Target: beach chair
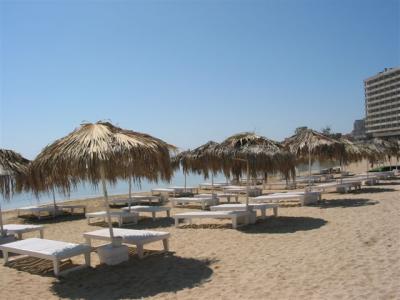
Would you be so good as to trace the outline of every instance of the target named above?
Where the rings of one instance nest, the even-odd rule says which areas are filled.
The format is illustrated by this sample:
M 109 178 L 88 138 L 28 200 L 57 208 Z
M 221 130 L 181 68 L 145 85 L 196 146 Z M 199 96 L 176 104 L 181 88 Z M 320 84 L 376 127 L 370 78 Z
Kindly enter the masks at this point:
M 268 195 L 264 195 L 252 198 L 252 202 L 263 203 L 276 202 L 276 203 L 280 202 L 291 201 L 299 201 L 302 206 L 310 204 L 315 203 L 320 200 L 321 200 L 321 193 L 318 191 L 308 191 L 306 192 L 294 192 L 280 193 L 276 193 Z
M 29 232 L 33 232 L 38 231 L 41 239 L 44 235 L 44 226 L 40 225 L 20 224 L 5 224 L 7 225 L 3 225 L 3 229 L 5 230 L 7 234 L 11 234 L 12 235 L 17 236 L 18 239 L 22 239 L 22 235 Z
M 121 211 L 111 211 L 110 213 L 110 217 L 112 218 L 116 218 L 120 227 L 122 227 L 124 223 L 125 224 L 137 224 L 139 215 L 135 212 Z M 86 216 L 88 224 L 90 224 L 90 220 L 94 218 L 101 218 L 105 221 L 107 216 L 107 212 L 105 211 L 97 211 L 99 212 L 86 213 Z
M 17 211 L 18 217 L 19 217 L 24 214 L 32 215 L 37 217 L 40 220 L 43 215 L 41 214 L 43 213 L 47 213 L 47 215 L 55 215 L 57 212 L 57 208 L 55 211 L 54 206 L 28 206 L 26 207 L 22 207 L 17 209 Z
M 278 204 L 268 203 L 251 203 L 248 208 L 254 211 L 260 210 L 261 218 L 264 219 L 266 218 L 266 210 L 268 209 L 272 209 L 273 211 L 273 215 L 276 217 L 278 214 Z M 220 204 L 222 205 L 212 206 L 210 208 L 211 211 L 246 211 L 246 204 Z
M 54 273 L 57 277 L 62 274 L 85 267 L 90 266 L 90 252 L 93 250 L 90 246 L 82 244 L 77 244 L 58 241 L 34 238 L 27 239 L 0 245 L 0 249 L 3 253 L 4 262 L 5 266 L 9 261 L 9 253 L 19 254 L 42 259 L 51 260 L 53 263 Z M 85 259 L 85 265 L 76 267 L 60 272 L 60 264 L 62 260 L 71 258 L 80 255 L 84 255 Z
M 237 228 L 239 224 L 246 225 L 250 223 L 251 217 L 252 212 L 248 211 L 199 211 L 195 212 L 189 212 L 181 213 L 174 215 L 175 223 L 175 227 L 178 227 L 181 220 L 188 220 L 191 225 L 194 218 L 195 219 L 201 219 L 205 218 L 212 219 L 230 219 L 232 223 L 232 228 L 235 229 Z
M 169 247 L 169 243 L 170 233 L 166 232 L 153 231 L 145 230 L 123 229 L 119 228 L 114 228 L 113 230 L 115 237 L 119 237 L 122 238 L 122 243 L 135 245 L 137 249 L 137 253 L 139 258 L 143 258 L 143 251 L 144 245 L 155 242 L 159 241 L 163 242 L 164 251 L 168 251 Z M 111 241 L 109 229 L 102 229 L 94 231 L 85 233 L 83 235 L 85 239 L 88 246 L 91 246 L 92 239 L 93 240 Z
M 140 213 L 143 212 L 151 213 L 152 215 L 153 220 L 155 220 L 156 216 L 156 213 L 160 212 L 164 212 L 166 213 L 166 217 L 170 217 L 170 212 L 171 208 L 170 207 L 160 206 L 146 206 L 139 205 L 135 206 L 127 207 L 122 208 L 123 211 L 134 212 L 138 213 L 140 217 Z
M 175 207 L 178 205 L 185 205 L 183 204 L 193 203 L 200 204 L 203 210 L 205 210 L 207 206 L 214 205 L 217 200 L 217 198 L 210 195 L 207 197 L 208 196 L 192 197 L 188 197 L 170 198 L 173 207 Z

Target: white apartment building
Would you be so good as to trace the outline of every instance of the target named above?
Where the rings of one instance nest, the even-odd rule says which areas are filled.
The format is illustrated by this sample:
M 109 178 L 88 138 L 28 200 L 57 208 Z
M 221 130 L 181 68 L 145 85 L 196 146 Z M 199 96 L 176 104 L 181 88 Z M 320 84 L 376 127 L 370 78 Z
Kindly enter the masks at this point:
M 374 137 L 381 137 L 385 138 L 394 137 L 400 137 L 400 67 L 388 68 L 374 76 L 371 77 L 364 80 L 365 94 L 365 98 L 366 120 L 365 118 L 366 133 Z

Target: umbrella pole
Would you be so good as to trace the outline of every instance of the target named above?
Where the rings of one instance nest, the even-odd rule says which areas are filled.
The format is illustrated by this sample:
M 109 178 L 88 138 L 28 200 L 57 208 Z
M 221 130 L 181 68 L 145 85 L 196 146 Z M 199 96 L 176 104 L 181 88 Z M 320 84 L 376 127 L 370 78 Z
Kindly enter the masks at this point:
M 212 183 L 211 188 L 211 195 L 214 200 L 214 183 L 213 172 L 211 175 L 211 185 Z
M 246 185 L 246 209 L 248 212 L 249 206 L 248 208 L 249 202 L 249 180 L 247 180 Z M 250 177 L 249 170 L 249 163 L 248 159 L 246 163 L 247 165 L 247 179 L 251 178 Z
M 129 210 L 130 212 L 131 202 L 132 202 L 131 199 L 132 183 L 132 179 L 130 175 L 129 180 L 129 203 L 128 208 L 129 206 Z
M 6 235 L 3 229 L 3 222 L 2 215 L 1 204 L 0 206 L 0 234 L 1 232 L 0 236 L 4 236 Z
M 53 214 L 54 219 L 56 216 L 56 208 L 57 210 L 55 195 L 55 191 L 54 187 L 52 187 L 53 203 L 53 205 L 54 209 Z
M 310 148 L 308 152 L 309 164 L 309 180 L 308 178 L 309 192 L 311 189 L 311 152 Z
M 115 245 L 113 229 L 111 219 L 109 206 L 107 189 L 106 184 L 105 175 L 104 166 L 101 166 L 100 169 L 102 186 L 103 190 L 105 205 L 106 210 L 107 214 L 107 220 L 109 227 L 110 236 L 112 245 L 114 246 Z
M 184 171 L 184 186 L 185 194 L 187 191 L 187 173 L 188 172 Z

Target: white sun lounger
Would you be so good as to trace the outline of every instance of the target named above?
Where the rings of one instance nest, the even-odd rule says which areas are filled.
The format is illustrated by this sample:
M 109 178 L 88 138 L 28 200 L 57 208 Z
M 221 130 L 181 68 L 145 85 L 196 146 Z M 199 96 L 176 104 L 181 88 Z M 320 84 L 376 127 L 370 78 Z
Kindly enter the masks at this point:
M 86 212 L 86 206 L 84 205 L 75 205 L 61 204 L 56 206 L 58 210 L 66 210 L 72 214 L 73 214 L 75 210 L 79 209 L 83 211 L 82 212 L 84 215 Z
M 138 220 L 138 213 L 134 212 L 122 211 L 111 211 L 110 214 L 111 218 L 117 218 L 120 227 L 124 224 L 129 224 L 129 223 L 133 224 L 137 224 Z M 86 216 L 88 224 L 90 224 L 90 219 L 95 218 L 101 218 L 105 221 L 107 216 L 107 212 L 105 211 L 97 211 L 99 212 L 86 213 Z
M 223 188 L 223 187 L 228 185 L 228 183 L 213 183 L 215 184 L 209 183 L 201 183 L 200 185 L 199 183 L 199 188 L 202 189 L 210 189 L 214 188 L 215 189 L 219 189 Z
M 312 187 L 313 190 L 322 191 L 320 192 L 325 192 L 330 189 L 335 189 L 337 192 L 342 193 L 346 193 L 354 189 L 354 190 L 361 189 L 362 181 L 360 180 L 356 180 L 352 179 L 354 180 L 349 180 L 341 182 L 337 182 L 321 184 Z
M 276 182 L 271 182 L 263 183 L 263 187 L 265 187 L 265 189 L 271 189 L 269 190 L 276 189 L 292 189 L 296 188 L 296 183 L 291 181 L 288 182 L 284 181 L 278 181 Z
M 166 232 L 143 230 L 124 229 L 118 228 L 114 228 L 114 237 L 122 237 L 122 243 L 131 244 L 135 245 L 137 247 L 137 251 L 139 258 L 143 258 L 143 249 L 144 245 L 150 243 L 159 241 L 163 241 L 164 250 L 168 252 L 168 241 L 170 237 L 170 233 Z M 87 245 L 91 245 L 91 240 L 96 240 L 111 241 L 109 229 L 102 229 L 94 231 L 85 233 L 83 235 L 86 240 Z
M 232 226 L 235 230 L 240 222 L 245 225 L 249 224 L 251 212 L 245 211 L 199 211 L 195 212 L 187 212 L 174 215 L 175 223 L 175 227 L 178 227 L 180 220 L 189 220 L 191 225 L 193 219 L 203 218 L 220 219 L 230 219 L 232 222 Z
M 164 212 L 166 213 L 166 217 L 170 217 L 170 212 L 171 208 L 170 207 L 160 206 L 146 206 L 136 205 L 138 206 L 125 207 L 121 209 L 124 211 L 136 212 L 140 215 L 141 212 L 147 212 L 152 214 L 153 221 L 156 217 L 156 213 L 160 212 Z
M 245 194 L 247 193 L 247 188 L 244 186 L 224 186 L 223 188 L 223 192 L 226 193 Z M 249 187 L 249 195 L 252 196 L 256 196 L 261 195 L 263 189 L 256 187 L 252 186 L 254 187 Z
M 264 195 L 253 198 L 252 199 L 253 202 L 264 203 L 272 202 L 291 201 L 298 201 L 300 202 L 302 206 L 312 203 L 314 203 L 321 199 L 321 193 L 319 192 L 314 191 L 312 192 L 296 192 L 280 193 L 276 193 L 268 195 Z
M 26 224 L 28 225 L 20 224 L 7 224 L 3 226 L 3 229 L 8 233 L 6 234 L 11 234 L 16 235 L 18 239 L 22 239 L 22 234 L 30 232 L 39 231 L 40 237 L 41 238 L 43 238 L 44 232 L 43 234 L 44 228 L 44 226 L 40 225 L 32 225 Z
M 41 219 L 42 215 L 41 213 L 47 213 L 50 215 L 54 214 L 55 210 L 54 211 L 54 206 L 26 206 L 28 207 L 24 207 L 18 208 L 17 213 L 18 211 L 18 217 L 22 214 L 27 214 L 34 215 L 39 219 Z
M 212 197 L 207 197 L 201 196 L 199 197 L 187 197 L 171 198 L 170 200 L 172 204 L 173 207 L 175 207 L 180 204 L 183 205 L 183 204 L 192 203 L 201 204 L 201 206 L 203 210 L 206 209 L 206 206 L 214 205 L 216 203 L 217 199 Z
M 274 216 L 278 216 L 278 204 L 258 203 L 251 203 L 250 205 L 249 203 L 249 208 L 254 211 L 256 210 L 260 210 L 262 220 L 266 218 L 266 210 L 268 209 L 272 209 L 273 211 Z M 220 204 L 222 205 L 212 206 L 210 208 L 211 211 L 246 211 L 246 204 Z
M 113 204 L 126 204 L 130 205 L 143 202 L 146 201 L 150 203 L 150 204 L 154 202 L 153 201 L 160 204 L 162 201 L 161 202 L 161 197 L 152 195 L 133 195 L 129 200 L 129 197 L 117 198 L 110 199 L 109 202 Z
M 82 244 L 76 244 L 58 241 L 34 238 L 28 238 L 30 239 L 21 240 L 6 244 L 0 245 L 0 249 L 3 253 L 4 260 L 4 264 L 8 264 L 8 253 L 14 253 L 53 261 L 54 273 L 56 277 L 62 274 L 88 266 L 90 266 L 90 252 L 93 250 L 90 246 Z M 60 272 L 59 266 L 61 261 L 79 255 L 85 255 L 85 265 L 76 267 Z

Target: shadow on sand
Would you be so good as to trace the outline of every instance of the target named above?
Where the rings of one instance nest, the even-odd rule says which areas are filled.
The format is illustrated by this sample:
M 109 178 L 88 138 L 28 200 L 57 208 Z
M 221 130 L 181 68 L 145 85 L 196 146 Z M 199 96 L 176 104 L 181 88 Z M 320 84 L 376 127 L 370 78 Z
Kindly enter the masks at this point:
M 120 299 L 131 298 L 135 299 L 154 296 L 161 293 L 174 292 L 187 288 L 192 288 L 200 285 L 211 277 L 213 271 L 209 266 L 215 261 L 193 259 L 180 257 L 169 254 L 151 256 L 141 260 L 137 258 L 131 258 L 128 262 L 115 266 L 100 265 L 93 269 L 86 269 L 70 273 L 67 277 L 54 282 L 52 288 L 52 292 L 60 298 L 79 299 Z
M 358 190 L 351 192 L 354 194 L 372 193 L 392 192 L 397 190 L 390 188 L 370 187 L 364 187 L 360 190 Z
M 85 215 L 83 214 L 73 214 L 65 213 L 61 215 L 57 215 L 56 217 L 51 216 L 43 216 L 39 219 L 35 216 L 24 215 L 14 218 L 17 219 L 22 220 L 22 223 L 27 224 L 53 224 L 63 222 L 74 221 L 78 220 L 85 219 Z
M 255 234 L 256 233 L 293 233 L 299 231 L 305 231 L 310 230 L 317 229 L 327 224 L 327 221 L 319 218 L 305 217 L 297 217 L 281 216 L 276 217 L 270 217 L 265 220 L 259 220 L 254 224 L 243 227 L 239 229 L 241 231 L 245 233 Z
M 378 201 L 374 201 L 369 199 L 359 198 L 355 199 L 332 199 L 328 200 L 324 199 L 315 204 L 311 205 L 310 206 L 322 208 L 324 209 L 329 208 L 339 208 L 357 207 L 375 205 L 379 203 Z

